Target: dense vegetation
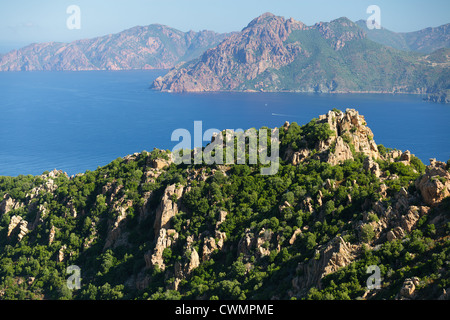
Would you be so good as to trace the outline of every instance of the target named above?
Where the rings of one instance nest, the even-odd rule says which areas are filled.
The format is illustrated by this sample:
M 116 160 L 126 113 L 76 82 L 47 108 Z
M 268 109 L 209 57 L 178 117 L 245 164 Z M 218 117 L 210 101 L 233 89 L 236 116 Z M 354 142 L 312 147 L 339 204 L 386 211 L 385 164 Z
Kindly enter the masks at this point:
M 449 286 L 450 222 L 436 226 L 431 222 L 435 216 L 444 214 L 449 222 L 450 204 L 449 197 L 420 219 L 415 229 L 403 238 L 390 241 L 375 239 L 375 232 L 367 222 L 380 220 L 381 215 L 369 209 L 380 200 L 385 207 L 396 206 L 398 192 L 404 187 L 411 194 L 416 193 L 414 181 L 424 173 L 425 167 L 419 159 L 412 157 L 410 165 L 378 159 L 378 163 L 384 175 L 397 177 L 383 181 L 387 188 L 385 196 L 380 191 L 381 179 L 363 168 L 365 155 L 356 152 L 354 158 L 335 166 L 312 158 L 295 166 L 283 160 L 276 175 L 269 176 L 259 175 L 260 165 L 232 165 L 226 166 L 180 165 L 170 164 L 154 179 L 147 178 L 154 159 L 167 158 L 167 152 L 156 150 L 114 160 L 107 166 L 70 178 L 62 173 L 53 178 L 56 189 L 33 190 L 48 183 L 49 173 L 37 176 L 0 177 L 0 202 L 9 198 L 25 204 L 0 215 L 0 299 L 272 299 L 289 299 L 293 296 L 292 281 L 300 272 L 297 266 L 320 258 L 320 249 L 338 236 L 348 243 L 360 246 L 362 251 L 352 263 L 324 277 L 320 288 L 314 286 L 298 299 L 356 299 L 363 296 L 366 290 L 367 270 L 368 265 L 377 265 L 381 268 L 382 288 L 370 297 L 376 299 L 395 299 L 406 277 L 420 277 L 419 297 L 435 299 Z M 180 204 L 180 210 L 170 221 L 179 236 L 178 240 L 163 252 L 165 268 L 147 267 L 143 256 L 154 248 L 156 239 L 154 227 L 155 215 L 165 190 L 170 185 L 189 187 L 181 199 L 171 199 Z M 211 255 L 181 281 L 176 291 L 172 286 L 176 264 L 190 258 L 192 251 L 184 249 L 188 237 L 193 239 L 191 246 L 201 256 L 205 233 L 214 235 L 216 228 L 227 235 L 222 250 L 215 249 Z M 288 130 L 280 130 L 281 153 L 289 147 L 313 147 L 317 141 L 328 139 L 332 134 L 327 126 L 313 121 L 305 126 L 291 124 Z M 126 234 L 126 241 L 107 248 L 106 244 L 112 221 L 120 215 L 117 203 L 132 203 L 126 210 L 126 217 L 122 222 L 122 234 Z M 39 221 L 21 240 L 7 234 L 13 216 L 20 216 L 30 224 Z M 81 289 L 70 291 L 65 282 L 69 276 L 65 268 L 75 264 L 81 268 Z M 240 241 L 248 234 L 258 235 L 262 229 L 265 239 L 261 245 L 247 251 L 241 250 Z M 221 210 L 228 212 L 225 221 L 217 226 Z M 205 179 L 191 178 L 194 172 L 201 172 Z M 305 209 L 305 199 L 309 199 L 313 212 Z M 135 285 L 142 278 L 149 279 L 144 285 Z M 379 145 L 380 154 L 391 151 Z M 290 243 L 297 229 L 302 232 Z M 334 188 L 327 187 L 328 182 L 335 184 Z M 58 259 L 62 248 L 64 259 Z M 358 227 L 361 221 L 366 222 L 362 228 Z M 53 240 L 48 239 L 54 229 Z

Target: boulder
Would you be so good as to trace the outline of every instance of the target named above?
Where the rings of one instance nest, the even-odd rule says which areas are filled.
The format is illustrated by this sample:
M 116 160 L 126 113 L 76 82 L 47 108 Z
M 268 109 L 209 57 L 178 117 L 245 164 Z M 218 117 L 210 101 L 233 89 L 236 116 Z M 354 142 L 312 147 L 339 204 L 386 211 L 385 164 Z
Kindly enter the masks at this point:
M 402 239 L 404 236 L 404 230 L 400 227 L 395 227 L 395 228 L 389 231 L 386 236 L 388 241 L 392 241 L 396 239 Z
M 431 158 L 429 167 L 427 166 L 425 174 L 418 178 L 415 182 L 416 187 L 420 192 L 422 196 L 425 203 L 430 206 L 435 206 L 441 202 L 444 198 L 450 195 L 450 172 L 446 168 L 446 164 L 443 162 L 437 161 Z
M 164 168 L 170 165 L 171 163 L 171 161 L 163 159 L 154 159 L 152 163 L 152 167 L 159 170 Z
M 217 245 L 218 249 L 222 249 L 224 242 L 226 239 L 226 233 L 218 230 L 216 230 L 215 232 L 215 236 L 217 240 L 218 238 Z
M 381 175 L 381 171 L 378 163 L 374 161 L 373 160 L 372 158 L 368 157 L 366 157 L 363 164 L 363 169 L 373 174 L 377 177 L 380 177 Z
M 420 282 L 419 278 L 415 277 L 411 278 L 406 278 L 401 289 L 400 290 L 398 297 L 401 299 L 410 299 L 414 298 L 416 286 L 418 286 Z
M 290 239 L 289 242 L 290 245 L 293 245 L 296 240 L 298 235 L 301 234 L 301 229 L 296 229 Z
M 401 156 L 400 157 L 400 162 L 404 163 L 406 165 L 410 165 L 411 158 L 411 154 L 409 150 L 408 150 L 404 152 L 403 152 Z

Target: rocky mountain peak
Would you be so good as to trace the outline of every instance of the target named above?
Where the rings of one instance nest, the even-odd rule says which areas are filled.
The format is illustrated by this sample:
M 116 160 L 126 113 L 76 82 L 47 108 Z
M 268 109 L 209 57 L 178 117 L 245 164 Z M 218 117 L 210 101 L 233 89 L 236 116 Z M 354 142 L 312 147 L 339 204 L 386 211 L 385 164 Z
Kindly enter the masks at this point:
M 319 117 L 319 120 L 326 121 L 329 125 L 331 130 L 335 131 L 335 135 L 330 138 L 332 143 L 340 137 L 343 141 L 347 141 L 355 147 L 355 151 L 361 152 L 370 157 L 379 158 L 379 155 L 376 143 L 373 139 L 374 135 L 370 128 L 367 125 L 367 123 L 363 115 L 360 115 L 358 111 L 354 109 L 346 109 L 345 113 L 338 111 L 331 111 L 327 114 Z
M 216 47 L 205 52 L 199 60 L 193 61 L 183 66 L 170 71 L 166 76 L 156 79 L 153 84 L 153 88 L 164 91 L 182 92 L 187 91 L 193 92 L 204 91 L 235 90 L 242 86 L 244 82 L 251 81 L 269 69 L 278 69 L 293 62 L 302 51 L 299 46 L 287 45 L 285 41 L 293 31 L 307 28 L 304 24 L 291 18 L 287 20 L 270 13 L 266 13 L 255 19 L 239 33 L 234 34 L 225 40 Z
M 276 17 L 273 13 L 267 12 L 255 18 L 249 23 L 247 27 L 250 27 L 256 24 L 261 23 L 267 20 L 272 18 L 276 18 Z
M 339 110 L 331 110 L 326 114 L 320 115 L 316 124 L 319 125 L 327 124 L 330 131 L 328 137 L 324 140 L 319 139 L 312 148 L 305 141 L 304 146 L 298 150 L 293 150 L 289 147 L 285 154 L 285 158 L 295 165 L 305 160 L 311 156 L 334 165 L 353 158 L 355 153 L 361 152 L 368 157 L 378 159 L 380 156 L 377 146 L 373 138 L 374 134 L 368 126 L 363 115 L 360 115 L 358 111 L 354 109 L 346 109 L 345 113 Z
M 253 36 L 260 34 L 259 30 L 273 31 L 281 37 L 284 42 L 287 37 L 293 30 L 297 30 L 302 29 L 306 27 L 302 22 L 297 21 L 292 18 L 286 19 L 280 16 L 276 16 L 269 12 L 268 12 L 251 21 L 246 28 L 243 29 L 242 32 L 251 31 L 257 31 L 256 33 L 252 32 Z
M 335 50 L 340 50 L 345 46 L 347 42 L 355 40 L 360 40 L 366 38 L 366 33 L 353 22 L 346 17 L 342 17 L 328 22 L 321 22 L 314 25 L 313 28 L 319 31 L 323 36 L 323 37 L 332 41 L 332 45 Z

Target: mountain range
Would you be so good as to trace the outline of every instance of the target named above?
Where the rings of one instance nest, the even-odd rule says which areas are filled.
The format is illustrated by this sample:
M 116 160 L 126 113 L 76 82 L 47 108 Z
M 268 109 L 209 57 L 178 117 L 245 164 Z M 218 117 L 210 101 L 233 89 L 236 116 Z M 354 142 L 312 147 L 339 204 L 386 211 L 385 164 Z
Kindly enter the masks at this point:
M 232 35 L 214 48 L 208 50 L 199 58 L 188 62 L 173 69 L 166 75 L 155 80 L 153 84 L 154 89 L 165 91 L 181 92 L 224 91 L 285 91 L 308 92 L 352 92 L 433 93 L 449 87 L 449 55 L 450 49 L 444 48 L 429 54 L 399 50 L 370 40 L 366 32 L 355 23 L 346 18 L 341 18 L 328 22 L 321 22 L 311 26 L 307 26 L 301 22 L 267 13 L 255 19 L 240 32 Z
M 430 53 L 441 48 L 450 48 L 450 24 L 446 24 L 438 27 L 433 28 L 431 27 L 413 32 L 397 33 L 381 27 L 380 29 L 368 29 L 365 20 L 359 20 L 355 23 L 365 31 L 369 39 L 378 43 L 401 50 L 408 51 L 415 51 L 423 53 Z
M 429 101 L 450 102 L 450 76 L 449 72 L 450 56 L 450 43 L 449 24 L 434 28 L 427 28 L 416 32 L 396 33 L 383 28 L 369 30 L 363 20 L 353 22 L 344 17 L 328 22 L 320 22 L 310 26 L 298 21 L 266 13 L 253 20 L 240 32 L 218 34 L 212 31 L 184 32 L 159 24 L 135 27 L 116 34 L 66 43 L 56 42 L 33 44 L 0 56 L 0 71 L 71 70 L 171 69 L 166 75 L 155 80 L 152 85 L 152 89 L 172 92 L 247 91 L 334 92 L 338 93 L 353 92 L 406 93 L 426 94 Z
M 53 42 L 32 44 L 21 49 L 12 51 L 0 57 L 0 71 L 32 71 L 51 70 L 55 71 L 62 70 L 69 71 L 92 70 L 118 70 L 141 69 L 168 69 L 173 67 L 181 61 L 186 61 L 199 57 L 206 49 L 216 46 L 230 34 L 220 34 L 206 30 L 198 32 L 191 31 L 184 32 L 162 25 L 154 24 L 147 26 L 139 26 L 117 33 L 91 39 L 80 40 L 69 43 Z

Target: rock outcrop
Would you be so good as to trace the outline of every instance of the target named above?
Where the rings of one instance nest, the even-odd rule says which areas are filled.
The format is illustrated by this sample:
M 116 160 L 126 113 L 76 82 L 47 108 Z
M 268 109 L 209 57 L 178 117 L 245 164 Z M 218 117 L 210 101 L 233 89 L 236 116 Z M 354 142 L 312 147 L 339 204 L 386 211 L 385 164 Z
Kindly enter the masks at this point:
M 336 140 L 335 148 L 334 152 L 329 153 L 328 163 L 334 165 L 338 164 L 343 161 L 353 159 L 353 155 L 350 146 L 346 143 L 344 141 L 342 137 L 338 136 Z
M 219 213 L 219 218 L 216 224 L 214 237 L 208 237 L 207 235 L 204 237 L 202 251 L 202 261 L 207 261 L 215 250 L 222 250 L 223 246 L 226 239 L 226 233 L 218 230 L 220 225 L 225 221 L 228 212 L 221 210 Z
M 405 234 L 403 229 L 400 227 L 396 227 L 389 231 L 388 232 L 386 236 L 388 241 L 392 241 L 396 239 L 401 239 L 403 238 Z
M 297 272 L 299 272 L 300 276 L 295 277 L 292 282 L 293 288 L 291 295 L 303 296 L 309 288 L 313 287 L 321 288 L 321 279 L 325 276 L 336 271 L 352 262 L 356 258 L 359 253 L 359 246 L 350 244 L 344 241 L 340 236 L 331 240 L 328 244 L 323 246 L 316 250 L 315 257 L 304 263 L 300 263 L 297 268 Z
M 364 170 L 373 174 L 377 177 L 379 177 L 381 176 L 381 172 L 379 164 L 372 159 L 371 157 L 366 157 L 368 158 L 365 158 L 363 166 Z
M 56 230 L 53 224 L 52 226 L 49 233 L 49 244 L 50 246 L 53 242 L 55 238 L 56 232 Z
M 0 204 L 0 218 L 3 214 L 7 214 L 9 211 L 17 209 L 23 206 L 23 204 L 19 202 L 12 198 L 9 194 L 5 194 L 3 200 Z
M 328 123 L 331 129 L 335 132 L 335 136 L 330 137 L 331 141 L 340 137 L 344 140 L 344 136 L 353 145 L 356 152 L 361 152 L 371 158 L 377 159 L 380 157 L 376 143 L 373 139 L 374 135 L 368 126 L 364 116 L 360 115 L 359 112 L 354 109 L 347 109 L 344 113 L 337 111 L 330 111 L 327 115 L 318 117 L 320 118 L 318 119 Z M 338 156 L 337 161 L 342 161 Z M 335 161 L 329 161 L 330 163 L 337 162 Z
M 390 162 L 398 162 L 402 163 L 407 166 L 410 165 L 411 159 L 412 155 L 413 156 L 409 150 L 403 152 L 400 150 L 394 149 L 385 154 L 383 158 L 386 160 Z
M 166 248 L 170 248 L 178 238 L 178 234 L 175 230 L 171 229 L 166 230 L 163 227 L 160 231 L 155 247 L 152 253 L 147 253 L 144 257 L 146 264 L 146 268 L 158 266 L 160 270 L 165 270 L 165 265 L 163 257 L 163 253 Z
M 296 229 L 291 237 L 289 241 L 289 244 L 292 245 L 294 244 L 296 240 L 298 235 L 301 234 L 301 229 Z
M 159 206 L 156 211 L 156 215 L 154 225 L 154 229 L 156 240 L 154 249 L 145 254 L 144 259 L 145 259 L 147 268 L 158 266 L 160 270 L 164 270 L 165 266 L 163 258 L 163 253 L 166 248 L 170 248 L 178 238 L 178 234 L 175 230 L 171 229 L 171 220 L 178 212 L 178 201 L 183 193 L 184 187 L 173 184 L 167 187 L 165 190 Z
M 406 278 L 401 289 L 397 296 L 397 299 L 404 300 L 409 300 L 414 298 L 415 296 L 416 287 L 420 284 L 420 280 L 418 277 Z
M 11 237 L 14 234 L 18 235 L 17 236 L 17 241 L 21 241 L 24 236 L 29 232 L 28 228 L 28 222 L 25 220 L 20 216 L 15 215 L 11 217 L 10 223 L 8 227 L 7 237 Z
M 57 262 L 63 262 L 65 258 L 65 251 L 67 248 L 67 246 L 65 245 L 63 245 L 58 252 L 57 257 Z
M 204 239 L 202 250 L 202 261 L 207 261 L 215 250 L 219 248 L 218 247 L 214 238 L 212 237 L 208 237 Z
M 430 159 L 430 164 L 431 165 L 427 166 L 425 174 L 416 180 L 415 183 L 416 188 L 419 190 L 422 196 L 425 203 L 431 206 L 435 206 L 446 197 L 450 195 L 450 174 L 445 163 L 438 161 L 434 159 Z
M 54 170 L 40 176 L 43 181 L 40 185 L 33 188 L 26 193 L 24 198 L 19 201 L 13 198 L 7 193 L 3 196 L 3 200 L 0 203 L 0 218 L 5 214 L 11 213 L 11 211 L 23 208 L 29 213 L 31 212 L 35 212 L 35 216 L 32 221 L 28 221 L 18 214 L 14 214 L 11 218 L 8 227 L 7 237 L 11 239 L 13 237 L 20 241 L 28 233 L 32 231 L 42 223 L 48 212 L 46 207 L 47 203 L 39 204 L 35 199 L 40 195 L 46 193 L 54 193 L 58 187 L 54 181 L 61 175 L 64 175 L 68 178 L 67 174 L 60 170 Z
M 176 261 L 174 268 L 175 279 L 170 288 L 177 291 L 181 279 L 185 279 L 192 271 L 200 265 L 200 257 L 197 251 L 192 245 L 194 241 L 193 236 L 188 236 L 187 241 L 184 247 L 185 256 L 183 257 L 182 261 Z
M 178 213 L 178 201 L 183 193 L 184 187 L 173 184 L 169 186 L 165 189 L 164 194 L 161 201 L 159 206 L 156 212 L 156 216 L 154 226 L 155 235 L 159 235 L 159 230 L 164 228 L 166 229 L 170 228 L 170 219 Z
M 127 214 L 127 210 L 133 206 L 133 201 L 129 200 L 125 201 L 123 198 L 114 203 L 112 209 L 114 213 L 115 211 L 115 216 L 114 220 L 110 220 L 108 227 L 109 227 L 107 237 L 105 243 L 104 250 L 105 250 L 113 246 L 117 246 L 121 244 L 127 244 L 127 239 L 123 236 L 122 225 L 122 221 L 126 220 Z M 121 239 L 121 241 L 117 240 Z
M 380 157 L 377 146 L 373 138 L 374 136 L 371 130 L 367 125 L 364 116 L 360 115 L 355 109 L 346 109 L 346 112 L 334 111 L 330 111 L 324 115 L 320 115 L 317 123 L 328 123 L 330 130 L 334 133 L 326 140 L 317 142 L 315 149 L 318 153 L 313 153 L 309 149 L 305 148 L 298 150 L 288 149 L 284 155 L 284 159 L 295 165 L 306 160 L 312 154 L 312 157 L 325 161 L 333 165 L 339 164 L 346 160 L 353 159 L 353 152 L 360 152 L 367 156 L 365 165 L 365 169 L 373 173 L 379 177 L 381 173 L 379 166 L 373 159 L 379 159 Z
M 272 239 L 273 233 L 270 229 L 267 230 L 263 228 L 256 235 L 250 231 L 250 229 L 246 230 L 244 237 L 242 237 L 238 244 L 237 252 L 238 256 L 242 254 L 246 257 L 256 256 L 258 258 L 265 256 L 270 254 L 270 243 Z

